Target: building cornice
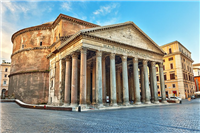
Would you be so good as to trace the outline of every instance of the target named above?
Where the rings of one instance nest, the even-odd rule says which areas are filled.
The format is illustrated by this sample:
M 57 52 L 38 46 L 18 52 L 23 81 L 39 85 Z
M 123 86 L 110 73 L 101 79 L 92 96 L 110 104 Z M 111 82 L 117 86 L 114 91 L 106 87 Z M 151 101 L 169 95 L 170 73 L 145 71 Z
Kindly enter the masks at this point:
M 178 43 L 179 44 L 183 47 L 191 54 L 191 52 L 184 46 L 178 41 L 174 41 L 169 43 L 168 43 L 161 46 L 160 47 L 162 48 L 173 44 Z
M 164 56 L 165 57 L 163 58 L 168 57 L 180 54 L 181 55 L 183 56 L 192 62 L 195 62 L 193 60 L 181 52 L 173 52 L 172 54 L 168 54 Z
M 26 51 L 34 50 L 43 49 L 49 49 L 49 46 L 38 46 L 40 47 L 28 48 L 21 49 L 15 52 L 11 55 L 11 59 L 12 57 L 13 56 L 19 53 Z
M 33 73 L 49 73 L 49 70 L 33 70 L 31 71 L 22 71 L 14 73 L 12 73 L 7 77 L 10 77 L 16 75 L 26 74 Z

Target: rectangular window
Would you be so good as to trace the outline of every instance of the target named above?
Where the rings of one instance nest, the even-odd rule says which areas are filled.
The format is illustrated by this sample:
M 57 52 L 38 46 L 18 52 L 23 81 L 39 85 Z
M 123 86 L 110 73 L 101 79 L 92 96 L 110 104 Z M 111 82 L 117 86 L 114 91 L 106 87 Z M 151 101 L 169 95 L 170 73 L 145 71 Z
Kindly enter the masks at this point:
M 5 77 L 6 79 L 7 75 L 6 73 L 4 77 Z
M 163 70 L 165 70 L 165 65 L 163 65 Z
M 157 89 L 159 89 L 159 85 L 157 85 Z
M 168 58 L 169 61 L 172 61 L 173 59 L 173 57 Z
M 167 76 L 165 74 L 164 76 L 164 80 L 167 80 Z
M 22 44 L 22 50 L 24 48 L 24 44 Z
M 167 88 L 167 85 L 165 85 L 165 88 Z
M 169 50 L 169 54 L 173 53 L 172 52 L 170 47 Z
M 9 71 L 8 70 L 8 68 L 5 68 L 5 72 Z
M 165 62 L 165 59 L 163 59 L 163 62 Z
M 170 66 L 171 69 L 173 69 L 173 63 L 171 63 Z
M 157 80 L 158 82 L 159 80 L 159 76 L 156 76 Z
M 6 85 L 6 81 L 5 82 L 4 80 L 3 85 Z
M 173 73 L 171 74 L 170 75 L 170 79 L 175 79 L 175 74 Z
M 42 42 L 40 42 L 40 46 L 42 46 Z
M 172 87 L 175 88 L 176 87 L 175 84 L 172 84 Z
M 158 72 L 158 67 L 156 67 L 156 72 Z

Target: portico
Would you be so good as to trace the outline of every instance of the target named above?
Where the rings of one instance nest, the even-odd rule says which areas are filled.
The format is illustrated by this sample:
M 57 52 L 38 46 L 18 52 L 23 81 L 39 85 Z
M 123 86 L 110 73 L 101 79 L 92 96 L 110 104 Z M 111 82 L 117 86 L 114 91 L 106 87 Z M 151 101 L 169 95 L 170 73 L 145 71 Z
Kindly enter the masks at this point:
M 155 42 L 154 42 L 132 22 L 127 22 L 119 24 L 88 29 L 79 31 L 79 32 L 71 37 L 52 52 L 48 57 L 50 61 L 49 92 L 49 104 L 77 107 L 79 105 L 83 108 L 87 108 L 87 106 L 92 104 L 97 106 L 100 108 L 106 106 L 106 96 L 109 96 L 109 105 L 114 107 L 119 106 L 131 106 L 132 104 L 144 104 L 159 103 L 158 98 L 155 64 L 159 64 L 160 68 L 160 78 L 162 94 L 162 102 L 166 102 L 165 97 L 164 77 L 163 73 L 162 64 L 164 53 Z M 54 85 L 57 80 L 60 84 L 58 88 Z M 64 62 L 56 65 L 60 61 Z M 55 94 L 57 90 L 58 94 Z

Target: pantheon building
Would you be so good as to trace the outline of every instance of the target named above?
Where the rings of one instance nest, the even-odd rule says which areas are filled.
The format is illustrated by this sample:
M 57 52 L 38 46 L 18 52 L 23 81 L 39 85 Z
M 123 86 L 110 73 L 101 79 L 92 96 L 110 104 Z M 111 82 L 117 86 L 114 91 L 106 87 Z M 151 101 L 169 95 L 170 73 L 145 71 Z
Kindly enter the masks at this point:
M 95 105 L 100 108 L 106 105 L 113 106 L 128 106 L 134 104 L 143 104 L 159 103 L 158 96 L 156 73 L 155 65 L 159 65 L 159 71 L 161 94 L 161 102 L 166 102 L 163 69 L 163 61 L 164 51 L 133 22 L 127 22 L 105 26 L 101 26 L 62 14 L 60 14 L 55 21 L 46 23 L 36 26 L 27 28 L 20 30 L 13 34 L 12 38 L 13 46 L 13 51 L 11 57 L 11 73 L 9 76 L 9 87 L 8 91 L 9 95 L 26 103 L 35 104 L 47 104 L 57 106 L 68 106 L 75 107 L 79 105 L 84 108 L 90 105 Z

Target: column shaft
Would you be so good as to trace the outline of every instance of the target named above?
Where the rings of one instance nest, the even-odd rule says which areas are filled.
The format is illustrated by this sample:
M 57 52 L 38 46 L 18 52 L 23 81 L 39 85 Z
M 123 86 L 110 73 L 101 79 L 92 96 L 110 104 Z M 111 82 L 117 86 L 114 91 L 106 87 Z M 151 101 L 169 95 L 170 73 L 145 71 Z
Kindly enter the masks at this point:
M 115 63 L 115 54 L 111 53 L 110 56 L 110 86 L 111 90 L 110 88 L 111 94 L 111 100 L 110 98 L 111 102 L 112 107 L 113 106 L 117 106 L 116 91 L 116 78 Z
M 102 101 L 102 52 L 100 51 L 96 51 L 96 105 L 97 103 L 99 107 L 102 107 L 103 106 Z
M 163 68 L 163 64 L 161 63 L 159 64 L 159 68 L 160 82 L 161 89 L 162 101 L 164 103 L 166 103 L 166 99 L 165 88 L 164 79 Z
M 92 75 L 92 104 L 96 104 L 96 64 L 95 60 L 93 60 L 93 64 Z
M 142 103 L 145 103 L 145 90 L 144 77 L 144 70 L 142 66 L 140 69 L 140 76 L 141 86 L 141 90 L 142 100 L 141 98 Z
M 139 80 L 138 65 L 138 58 L 133 58 L 133 66 L 134 80 L 135 95 L 135 104 L 141 104 L 140 99 L 140 95 Z
M 102 60 L 102 98 L 103 104 L 106 104 L 106 70 L 105 57 L 103 57 Z
M 117 70 L 117 84 L 118 96 L 117 94 L 118 98 L 118 103 L 121 104 L 122 103 L 122 99 L 121 94 L 122 96 L 121 89 L 121 81 L 122 83 L 121 76 L 121 68 L 118 67 Z
M 144 72 L 144 76 L 145 90 L 145 103 L 147 104 L 151 103 L 150 100 L 150 94 L 149 81 L 148 73 L 147 66 L 147 61 L 145 60 L 143 60 L 143 66 Z
M 77 106 L 77 91 L 78 87 L 77 89 L 78 85 L 78 55 L 77 53 L 73 53 L 72 58 L 72 71 L 71 86 L 71 106 Z
M 69 104 L 70 106 L 70 86 L 71 84 L 70 83 L 71 79 L 70 81 L 71 77 L 70 78 L 71 74 L 71 58 L 68 56 L 66 59 L 66 64 L 65 79 L 65 91 L 64 100 L 64 104 L 68 106 Z
M 154 93 L 153 80 L 152 66 L 152 61 L 151 64 L 149 67 L 150 83 L 150 87 L 151 97 L 151 102 L 154 103 Z
M 87 97 L 86 95 L 87 99 L 86 100 L 87 104 L 91 104 L 90 95 L 91 97 L 91 64 L 88 64 L 87 67 Z
M 129 94 L 128 79 L 127 64 L 127 56 L 122 56 L 122 70 L 123 84 L 123 105 L 127 106 L 128 104 L 129 106 Z
M 86 84 L 87 86 L 86 82 L 87 68 L 87 49 L 83 48 L 81 50 L 81 55 L 80 70 L 80 105 L 82 106 L 86 106 Z
M 154 98 L 154 103 L 159 103 L 158 98 L 158 92 L 157 85 L 156 72 L 155 62 L 151 62 L 152 74 L 152 82 L 153 86 Z

